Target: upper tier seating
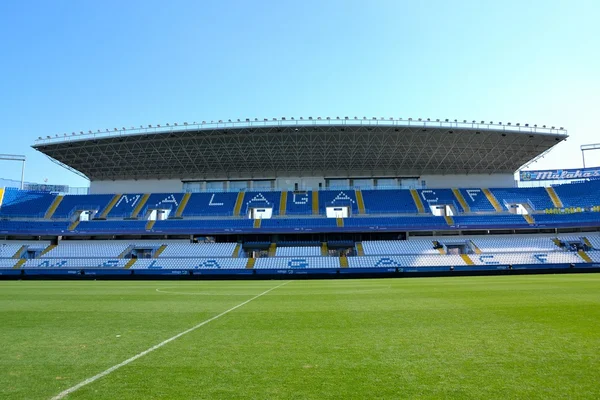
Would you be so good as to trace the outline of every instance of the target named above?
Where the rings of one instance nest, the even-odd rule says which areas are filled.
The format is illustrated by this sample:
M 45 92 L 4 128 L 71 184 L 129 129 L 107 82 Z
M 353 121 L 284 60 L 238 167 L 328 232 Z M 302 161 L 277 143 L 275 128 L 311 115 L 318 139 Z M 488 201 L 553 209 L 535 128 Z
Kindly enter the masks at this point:
M 45 234 L 43 233 L 52 234 L 61 234 L 67 231 L 69 222 L 43 221 L 33 221 L 11 220 L 0 220 L 0 233 L 19 233 L 28 234 L 32 233 Z
M 412 240 L 374 241 L 363 241 L 362 244 L 365 255 L 387 255 L 410 254 L 439 254 L 438 250 L 434 248 L 433 241 L 426 239 L 410 239 Z
M 110 202 L 114 195 L 106 194 L 98 194 L 96 195 L 65 195 L 53 214 L 52 218 L 58 219 L 61 218 L 70 218 L 74 212 L 84 210 L 101 212 Z
M 285 247 L 276 247 L 276 256 L 279 257 L 315 256 L 321 256 L 321 251 L 320 247 L 316 246 L 287 246 Z
M 261 221 L 261 227 L 266 229 L 271 228 L 305 229 L 321 227 L 320 228 L 336 228 L 336 220 L 332 218 L 307 218 L 289 219 L 266 219 Z
M 592 207 L 600 205 L 600 180 L 597 180 L 584 183 L 566 184 L 553 187 L 560 200 L 562 201 L 563 207 Z
M 144 232 L 145 230 L 146 221 L 140 220 L 141 221 L 131 220 L 109 220 L 105 221 L 82 221 L 77 225 L 76 230 L 77 232 L 82 233 L 88 232 L 97 234 L 102 233 L 129 233 Z
M 319 210 L 322 215 L 326 215 L 326 207 L 333 207 L 346 206 L 350 207 L 352 214 L 358 213 L 358 206 L 356 198 L 356 194 L 354 190 L 324 190 L 319 192 Z
M 340 268 L 339 258 L 335 257 L 304 257 L 300 256 L 298 257 L 268 257 L 256 259 L 254 267 L 256 269 L 288 269 L 290 268 L 295 269 L 318 268 Z
M 192 243 L 169 243 L 165 249 L 160 255 L 159 258 L 185 257 L 193 257 L 197 258 L 208 257 L 232 257 L 236 244 L 237 243 L 200 243 L 196 244 Z
M 486 196 L 482 189 L 461 189 L 459 190 L 466 202 L 469 207 L 471 212 L 494 212 L 495 210 L 494 206 L 490 202 Z
M 472 227 L 495 226 L 501 227 L 504 226 L 528 226 L 528 224 L 521 215 L 465 215 L 461 216 L 454 216 L 454 221 L 456 226 L 465 228 Z
M 45 192 L 23 191 L 12 188 L 6 188 L 0 210 L 0 217 L 21 217 L 42 218 L 54 200 L 55 195 Z
M 195 229 L 211 229 L 217 231 L 232 231 L 238 229 L 252 229 L 254 220 L 238 218 L 235 219 L 206 219 L 184 220 L 168 220 L 156 221 L 153 230 L 156 231 L 166 230 L 175 231 L 179 230 L 188 232 L 187 231 Z
M 268 208 L 272 208 L 273 215 L 279 215 L 279 211 L 281 195 L 281 191 L 267 191 L 263 192 L 248 192 L 244 193 L 244 196 L 241 209 L 240 211 L 240 215 L 248 215 L 250 208 L 259 208 L 263 207 Z
M 448 225 L 443 217 L 429 216 L 415 216 L 413 217 L 408 216 L 404 217 L 370 217 L 350 218 L 344 219 L 344 227 L 360 227 L 368 230 L 371 227 L 388 227 L 392 229 L 432 230 L 447 229 Z
M 232 216 L 237 199 L 238 193 L 232 192 L 225 192 L 221 193 L 192 193 L 185 209 L 182 215 L 183 217 L 206 216 Z
M 312 191 L 304 192 L 299 192 L 289 191 L 287 195 L 286 208 L 286 215 L 308 215 L 312 214 Z
M 545 214 L 535 215 L 535 220 L 538 225 L 547 225 L 551 226 L 558 225 L 568 225 L 572 226 L 583 225 L 598 225 L 600 222 L 600 212 L 582 212 L 584 213 L 562 214 Z
M 554 208 L 552 201 L 545 188 L 541 187 L 532 187 L 530 188 L 504 188 L 490 189 L 498 201 L 505 211 L 508 210 L 507 204 L 528 204 L 535 210 L 542 210 L 552 208 Z
M 396 213 L 419 213 L 411 194 L 410 190 L 399 190 L 362 190 L 362 194 L 367 214 Z
M 463 207 L 460 205 L 451 189 L 419 189 L 417 191 L 425 208 L 425 211 L 429 211 L 429 206 L 442 205 L 450 205 L 455 207 L 458 212 L 464 212 Z
M 179 206 L 184 195 L 184 193 L 159 193 L 157 194 L 151 194 L 148 198 L 138 217 L 143 217 L 149 210 L 154 209 L 171 210 L 172 214 L 176 211 Z
M 142 200 L 143 194 L 122 194 L 109 212 L 106 218 L 126 218 L 130 217 L 133 212 L 136 208 L 139 202 Z

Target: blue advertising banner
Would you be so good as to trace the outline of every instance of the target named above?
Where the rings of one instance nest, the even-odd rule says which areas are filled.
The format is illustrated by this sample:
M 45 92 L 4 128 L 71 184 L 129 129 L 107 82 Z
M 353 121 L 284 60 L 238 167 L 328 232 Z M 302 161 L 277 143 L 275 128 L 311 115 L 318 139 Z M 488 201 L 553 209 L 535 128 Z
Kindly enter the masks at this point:
M 558 180 L 592 179 L 600 179 L 600 166 L 595 168 L 568 169 L 556 170 L 548 170 L 526 171 L 520 171 L 520 181 L 535 181 Z

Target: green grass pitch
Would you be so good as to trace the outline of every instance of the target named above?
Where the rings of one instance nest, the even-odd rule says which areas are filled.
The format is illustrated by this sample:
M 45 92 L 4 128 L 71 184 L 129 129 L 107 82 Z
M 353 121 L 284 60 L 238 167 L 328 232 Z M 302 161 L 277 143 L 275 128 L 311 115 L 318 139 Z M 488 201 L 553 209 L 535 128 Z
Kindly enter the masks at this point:
M 292 281 L 180 337 L 64 397 L 70 399 L 284 399 L 446 398 L 469 399 L 600 398 L 600 274 L 572 275 L 514 276 L 402 279 Z M 0 399 L 47 399 L 147 349 L 282 283 L 278 281 L 235 282 L 231 281 L 143 281 L 5 281 L 0 283 Z

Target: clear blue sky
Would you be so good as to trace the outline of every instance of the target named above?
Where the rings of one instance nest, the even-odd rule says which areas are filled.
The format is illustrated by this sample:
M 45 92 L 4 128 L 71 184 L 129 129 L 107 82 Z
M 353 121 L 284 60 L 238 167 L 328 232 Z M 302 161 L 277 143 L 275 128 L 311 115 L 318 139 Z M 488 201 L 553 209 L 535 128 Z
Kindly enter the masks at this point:
M 29 147 L 38 136 L 84 130 L 211 119 L 295 116 L 381 116 L 470 119 L 565 126 L 572 137 L 537 164 L 536 169 L 581 167 L 580 144 L 600 142 L 600 1 L 398 1 L 104 1 L 0 1 L 0 34 L 2 38 L 0 80 L 1 153 L 25 154 L 28 158 L 26 180 L 84 187 L 88 182 L 53 164 Z M 0 177 L 19 179 L 20 166 L 0 161 Z M 600 153 L 589 156 L 590 162 L 600 166 Z

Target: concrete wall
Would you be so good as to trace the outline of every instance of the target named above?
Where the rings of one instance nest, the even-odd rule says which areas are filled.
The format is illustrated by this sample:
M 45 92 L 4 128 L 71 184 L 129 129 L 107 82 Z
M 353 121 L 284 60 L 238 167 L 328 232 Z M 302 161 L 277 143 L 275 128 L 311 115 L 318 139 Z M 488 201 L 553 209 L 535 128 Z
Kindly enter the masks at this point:
M 125 180 L 121 181 L 94 181 L 90 182 L 90 194 L 102 194 L 143 193 L 177 193 L 183 191 L 183 184 L 181 180 Z
M 471 175 L 424 175 L 420 177 L 421 181 L 426 181 L 426 188 L 491 188 L 512 187 L 516 187 L 516 183 L 513 174 L 473 174 Z

